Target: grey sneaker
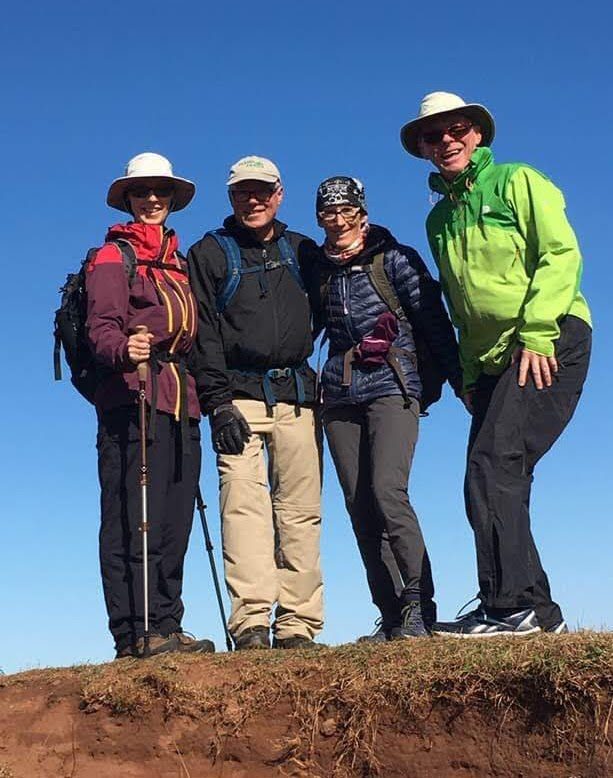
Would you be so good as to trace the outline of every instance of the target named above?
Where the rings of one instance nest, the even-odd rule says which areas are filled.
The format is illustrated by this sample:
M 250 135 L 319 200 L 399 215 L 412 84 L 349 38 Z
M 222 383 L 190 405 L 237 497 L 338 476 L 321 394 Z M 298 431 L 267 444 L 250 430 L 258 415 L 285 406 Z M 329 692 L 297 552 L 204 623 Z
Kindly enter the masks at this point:
M 265 626 L 255 626 L 244 630 L 234 639 L 235 645 L 235 650 L 268 649 L 270 648 L 269 628 Z
M 382 617 L 379 617 L 375 622 L 375 628 L 370 634 L 359 636 L 355 642 L 359 644 L 375 644 L 387 642 L 391 637 L 392 629 L 397 629 L 388 626 L 384 624 Z
M 392 630 L 390 639 L 395 640 L 409 638 L 414 638 L 429 637 L 429 633 L 424 624 L 420 602 L 414 601 L 408 603 L 402 610 L 402 623 L 400 627 Z
M 459 638 L 486 638 L 500 636 L 521 637 L 536 633 L 541 631 L 534 610 L 530 609 L 521 610 L 504 617 L 492 617 L 482 605 L 451 622 L 435 622 L 432 629 L 433 634 Z
M 170 638 L 176 638 L 178 646 L 176 650 L 182 653 L 215 653 L 215 648 L 214 644 L 211 640 L 205 639 L 198 640 L 190 633 L 182 631 L 178 631 L 167 636 Z

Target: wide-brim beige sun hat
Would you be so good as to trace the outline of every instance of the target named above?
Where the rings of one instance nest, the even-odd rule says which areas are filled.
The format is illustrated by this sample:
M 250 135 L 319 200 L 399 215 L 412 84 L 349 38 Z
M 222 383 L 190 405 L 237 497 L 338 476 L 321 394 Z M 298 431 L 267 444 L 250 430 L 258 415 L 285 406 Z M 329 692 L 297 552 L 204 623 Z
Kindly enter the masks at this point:
M 402 144 L 408 153 L 420 158 L 423 156 L 419 149 L 419 139 L 422 127 L 426 121 L 434 117 L 458 111 L 465 115 L 480 127 L 482 135 L 480 146 L 490 146 L 495 136 L 495 122 L 491 113 L 482 105 L 475 103 L 466 103 L 459 95 L 440 91 L 427 94 L 422 100 L 417 118 L 410 121 L 401 128 L 400 135 Z
M 127 190 L 140 182 L 148 180 L 154 180 L 158 182 L 167 182 L 173 186 L 174 190 L 171 207 L 171 211 L 178 211 L 186 207 L 192 199 L 195 193 L 195 184 L 188 180 L 174 175 L 170 161 L 158 153 L 146 152 L 133 157 L 127 164 L 124 176 L 113 181 L 109 188 L 106 201 L 109 206 L 130 213 L 130 209 L 126 197 Z

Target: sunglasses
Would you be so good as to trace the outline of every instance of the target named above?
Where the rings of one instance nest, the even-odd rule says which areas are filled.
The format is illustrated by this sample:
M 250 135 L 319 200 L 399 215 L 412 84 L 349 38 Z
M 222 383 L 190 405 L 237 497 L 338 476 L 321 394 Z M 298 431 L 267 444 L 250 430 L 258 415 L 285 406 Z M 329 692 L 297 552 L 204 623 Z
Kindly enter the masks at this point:
M 259 202 L 266 202 L 277 192 L 280 187 L 275 186 L 273 187 L 260 188 L 251 190 L 243 189 L 230 189 L 231 195 L 234 201 L 240 203 L 247 203 L 251 198 L 255 198 Z
M 321 222 L 326 223 L 333 223 L 339 214 L 345 222 L 352 223 L 357 217 L 360 212 L 360 208 L 356 207 L 346 206 L 347 207 L 342 207 L 332 210 L 327 210 L 318 212 L 318 216 Z
M 141 199 L 148 197 L 151 192 L 158 198 L 164 198 L 171 197 L 174 192 L 174 187 L 170 185 L 160 185 L 158 186 L 147 186 L 135 187 L 128 190 L 128 195 Z
M 467 135 L 474 125 L 471 123 L 464 123 L 458 122 L 439 130 L 435 130 L 427 132 L 422 132 L 421 137 L 424 142 L 429 145 L 437 145 L 442 141 L 445 135 L 449 135 L 455 140 L 459 140 Z

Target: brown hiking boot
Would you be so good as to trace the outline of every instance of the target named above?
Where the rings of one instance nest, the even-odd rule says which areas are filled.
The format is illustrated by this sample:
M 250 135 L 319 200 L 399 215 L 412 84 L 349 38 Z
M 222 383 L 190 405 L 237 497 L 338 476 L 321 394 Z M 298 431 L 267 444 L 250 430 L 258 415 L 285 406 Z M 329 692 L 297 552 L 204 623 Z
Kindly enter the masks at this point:
M 178 631 L 170 634 L 167 638 L 175 638 L 178 643 L 178 649 L 173 649 L 183 653 L 215 653 L 215 648 L 214 644 L 211 640 L 205 639 L 198 640 L 190 633 L 182 631 Z
M 149 634 L 149 647 L 148 656 L 154 656 L 160 654 L 179 650 L 179 643 L 177 639 L 173 634 L 166 637 L 156 633 Z M 141 637 L 137 639 L 135 644 L 129 644 L 116 652 L 116 659 L 127 658 L 144 658 L 144 638 Z
M 247 628 L 234 639 L 235 643 L 235 650 L 270 649 L 269 628 L 264 626 L 256 626 L 251 628 Z

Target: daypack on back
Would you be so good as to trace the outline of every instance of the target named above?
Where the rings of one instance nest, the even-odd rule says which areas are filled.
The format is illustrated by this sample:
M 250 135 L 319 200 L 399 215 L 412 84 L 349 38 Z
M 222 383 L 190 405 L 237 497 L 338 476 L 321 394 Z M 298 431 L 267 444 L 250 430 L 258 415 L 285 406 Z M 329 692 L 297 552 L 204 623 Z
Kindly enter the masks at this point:
M 93 404 L 96 387 L 105 368 L 96 363 L 87 341 L 85 329 L 87 313 L 87 298 L 85 286 L 85 276 L 88 264 L 96 254 L 99 248 L 92 248 L 88 252 L 77 272 L 68 274 L 65 284 L 60 288 L 61 298 L 60 307 L 56 310 L 54 320 L 54 370 L 55 380 L 62 380 L 60 351 L 63 346 L 66 361 L 70 369 L 72 383 L 82 396 Z M 133 283 L 136 273 L 137 259 L 130 242 L 119 239 L 111 242 L 116 245 L 120 252 L 130 287 Z
M 440 370 L 424 337 L 416 328 L 412 327 L 412 332 L 416 350 L 417 368 L 422 386 L 422 390 L 420 404 L 421 412 L 425 413 L 428 407 L 438 401 L 441 397 L 443 385 L 446 381 L 446 377 Z M 370 280 L 376 292 L 399 320 L 410 323 L 393 286 L 386 273 L 383 253 L 379 253 L 373 259 L 370 272 Z
M 217 297 L 216 303 L 218 313 L 222 313 L 226 308 L 236 293 L 243 275 L 258 273 L 262 274 L 280 267 L 286 267 L 304 292 L 305 288 L 295 256 L 289 240 L 283 234 L 278 238 L 277 243 L 281 257 L 281 261 L 268 261 L 262 264 L 248 267 L 243 266 L 240 249 L 236 240 L 224 228 L 206 233 L 214 238 L 224 253 L 227 265 L 225 285 Z
M 385 270 L 384 253 L 376 254 L 370 264 L 360 266 L 361 270 L 368 273 L 373 288 L 397 319 L 408 323 L 411 327 L 416 350 L 415 355 L 416 365 L 422 386 L 420 405 L 421 412 L 424 416 L 428 407 L 440 399 L 443 385 L 446 381 L 446 377 L 440 370 L 424 337 L 417 329 L 413 328 L 407 315 Z M 324 306 L 328 291 L 329 277 L 322 280 L 320 291 L 320 300 Z

